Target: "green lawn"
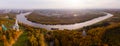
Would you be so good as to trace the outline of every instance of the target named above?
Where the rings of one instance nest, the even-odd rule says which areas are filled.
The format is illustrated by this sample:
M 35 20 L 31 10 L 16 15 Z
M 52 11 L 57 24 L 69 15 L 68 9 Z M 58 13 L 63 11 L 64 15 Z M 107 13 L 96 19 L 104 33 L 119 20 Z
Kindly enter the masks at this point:
M 27 39 L 28 41 L 27 36 L 27 32 L 23 32 L 23 34 L 18 38 L 16 42 L 13 46 L 27 46 Z

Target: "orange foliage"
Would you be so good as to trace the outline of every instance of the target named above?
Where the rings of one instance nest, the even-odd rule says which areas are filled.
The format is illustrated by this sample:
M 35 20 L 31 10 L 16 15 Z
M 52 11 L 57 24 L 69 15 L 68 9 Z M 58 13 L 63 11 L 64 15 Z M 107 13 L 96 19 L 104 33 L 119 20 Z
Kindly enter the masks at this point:
M 0 31 L 2 31 L 2 27 L 0 25 Z
M 2 38 L 3 38 L 4 46 L 10 46 L 10 45 L 7 40 L 5 35 L 3 35 Z
M 4 46 L 12 46 L 16 41 L 22 33 L 22 31 L 15 31 L 13 32 L 8 32 L 10 33 L 14 33 L 12 35 L 8 34 L 10 35 L 10 37 L 6 35 L 3 35 L 2 37 L 4 44 Z M 5 38 L 7 37 L 11 38 L 9 39 Z M 9 41 L 8 42 L 8 40 L 9 40 Z
M 15 38 L 14 40 L 11 36 L 10 38 L 10 40 L 9 44 L 12 45 L 15 43 Z

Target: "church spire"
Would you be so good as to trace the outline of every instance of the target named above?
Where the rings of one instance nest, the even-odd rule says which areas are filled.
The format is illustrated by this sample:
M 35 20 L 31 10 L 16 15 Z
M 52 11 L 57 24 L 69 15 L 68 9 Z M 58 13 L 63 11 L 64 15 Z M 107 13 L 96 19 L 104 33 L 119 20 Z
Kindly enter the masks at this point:
M 17 27 L 18 25 L 19 27 L 18 22 L 16 18 L 15 24 Z
M 19 31 L 19 27 L 17 19 L 16 19 L 15 23 L 13 27 L 13 30 Z

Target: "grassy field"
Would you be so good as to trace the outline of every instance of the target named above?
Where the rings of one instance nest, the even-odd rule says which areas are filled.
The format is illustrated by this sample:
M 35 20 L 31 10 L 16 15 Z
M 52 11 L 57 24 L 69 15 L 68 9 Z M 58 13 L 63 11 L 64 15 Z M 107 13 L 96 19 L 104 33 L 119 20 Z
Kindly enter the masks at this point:
M 60 14 L 58 18 L 58 16 L 50 16 L 52 15 L 48 16 L 39 14 L 35 12 L 34 12 L 29 15 L 25 17 L 29 18 L 27 19 L 33 22 L 39 23 L 42 24 L 47 24 L 51 25 L 62 24 L 62 25 L 67 24 L 71 24 L 78 23 L 90 20 L 94 18 L 95 18 L 106 15 L 107 14 L 101 13 L 97 12 L 99 13 L 95 12 L 96 13 L 93 12 L 87 13 L 83 15 L 73 16 L 75 15 L 61 15 L 60 17 Z

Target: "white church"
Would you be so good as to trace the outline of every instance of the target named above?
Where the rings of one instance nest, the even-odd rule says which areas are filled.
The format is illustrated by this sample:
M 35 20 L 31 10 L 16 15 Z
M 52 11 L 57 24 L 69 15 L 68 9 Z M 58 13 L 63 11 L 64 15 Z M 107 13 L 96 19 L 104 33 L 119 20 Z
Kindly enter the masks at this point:
M 15 23 L 13 27 L 13 30 L 19 31 L 19 27 L 17 19 L 16 19 Z

